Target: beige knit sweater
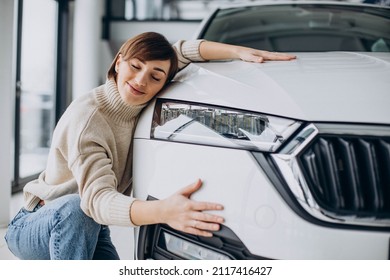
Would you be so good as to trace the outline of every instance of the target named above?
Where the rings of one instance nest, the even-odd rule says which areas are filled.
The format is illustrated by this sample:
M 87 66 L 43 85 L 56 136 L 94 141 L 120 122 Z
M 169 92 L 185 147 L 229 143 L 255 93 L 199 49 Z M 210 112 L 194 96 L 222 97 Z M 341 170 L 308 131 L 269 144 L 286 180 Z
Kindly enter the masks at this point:
M 74 193 L 79 193 L 81 198 L 81 209 L 98 223 L 108 225 L 133 226 L 129 212 L 134 199 L 131 195 L 132 187 L 132 140 L 135 127 L 140 112 L 147 104 L 136 106 L 130 106 L 123 102 L 119 94 L 115 81 L 109 80 L 104 84 L 94 89 L 90 92 L 73 101 L 61 118 L 54 131 L 46 169 L 39 175 L 38 179 L 29 182 L 24 188 L 25 208 L 31 212 L 41 199 L 47 203 L 63 195 Z M 179 68 L 183 67 L 191 61 L 202 61 L 199 51 L 200 41 L 179 41 L 174 45 L 179 58 Z

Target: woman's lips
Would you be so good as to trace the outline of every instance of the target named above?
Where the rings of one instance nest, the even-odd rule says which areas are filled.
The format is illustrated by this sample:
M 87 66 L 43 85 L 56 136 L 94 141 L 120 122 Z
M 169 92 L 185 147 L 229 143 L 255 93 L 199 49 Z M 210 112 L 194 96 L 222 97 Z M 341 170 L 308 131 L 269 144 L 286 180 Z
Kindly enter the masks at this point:
M 142 95 L 146 93 L 138 89 L 130 84 L 129 83 L 130 90 L 132 94 L 137 95 Z

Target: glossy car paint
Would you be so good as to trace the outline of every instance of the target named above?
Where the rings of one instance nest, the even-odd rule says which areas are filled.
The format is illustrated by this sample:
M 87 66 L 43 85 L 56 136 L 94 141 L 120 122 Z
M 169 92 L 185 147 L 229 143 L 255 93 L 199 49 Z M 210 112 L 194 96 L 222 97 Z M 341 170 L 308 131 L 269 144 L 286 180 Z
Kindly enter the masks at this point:
M 298 53 L 295 61 L 282 62 L 276 61 L 259 64 L 236 61 L 191 64 L 178 75 L 175 82 L 164 91 L 159 97 L 196 102 L 246 110 L 308 121 L 344 122 L 390 124 L 390 115 L 388 107 L 390 103 L 390 54 L 383 53 L 324 52 L 326 53 Z M 145 137 L 149 137 L 151 129 L 142 125 L 138 129 L 136 137 L 141 134 Z M 145 129 L 144 133 L 140 132 Z
M 202 189 L 191 197 L 196 200 L 221 202 L 225 207 L 221 214 L 227 219 L 225 225 L 234 231 L 251 253 L 268 258 L 287 259 L 388 259 L 390 233 L 383 231 L 327 227 L 311 223 L 299 216 L 288 206 L 250 152 L 244 150 L 169 142 L 150 138 L 151 128 L 154 106 L 154 101 L 143 112 L 136 130 L 134 144 L 134 196 L 144 199 L 149 195 L 162 199 L 200 178 L 204 181 Z M 166 90 L 156 98 L 182 100 L 241 109 L 307 121 L 321 121 L 325 122 L 390 124 L 390 115 L 388 107 L 390 100 L 390 54 L 381 53 L 375 54 L 339 52 L 328 53 L 306 53 L 298 54 L 298 60 L 289 62 L 268 62 L 261 64 L 256 64 L 237 61 L 208 63 L 198 63 L 189 65 Z

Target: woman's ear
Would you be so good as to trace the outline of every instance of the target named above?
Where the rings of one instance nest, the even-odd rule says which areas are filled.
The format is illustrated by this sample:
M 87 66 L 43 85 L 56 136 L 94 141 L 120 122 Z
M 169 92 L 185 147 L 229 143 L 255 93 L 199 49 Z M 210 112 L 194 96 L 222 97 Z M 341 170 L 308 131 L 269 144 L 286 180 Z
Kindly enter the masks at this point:
M 117 59 L 115 63 L 115 72 L 118 73 L 119 69 L 119 65 L 122 60 L 122 56 L 123 55 L 119 54 Z

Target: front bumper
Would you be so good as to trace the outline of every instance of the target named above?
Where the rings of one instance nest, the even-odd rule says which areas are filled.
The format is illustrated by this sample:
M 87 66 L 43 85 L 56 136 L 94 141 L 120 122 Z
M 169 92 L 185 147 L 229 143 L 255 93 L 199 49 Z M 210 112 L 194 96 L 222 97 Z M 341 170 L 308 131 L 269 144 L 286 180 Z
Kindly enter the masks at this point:
M 309 215 L 294 201 L 294 197 L 290 195 L 270 163 L 266 157 L 255 156 L 251 152 L 233 149 L 176 143 L 146 139 L 134 139 L 134 159 L 137 163 L 134 167 L 134 195 L 145 200 L 149 195 L 158 199 L 163 199 L 200 177 L 204 182 L 202 188 L 191 197 L 196 200 L 219 202 L 226 208 L 220 213 L 225 219 L 224 227 L 234 234 L 249 258 L 290 259 L 388 259 L 390 234 L 387 230 L 367 227 L 344 226 L 320 221 Z M 151 252 L 158 241 L 154 233 L 147 236 L 141 232 L 137 237 L 137 257 L 142 258 L 156 258 Z M 149 228 L 150 232 L 157 232 L 162 229 L 171 230 L 163 226 L 158 226 L 157 230 Z M 170 256 L 166 258 L 175 258 L 174 254 L 168 254 L 160 251 L 159 256 Z M 245 258 L 227 251 L 225 253 L 233 258 Z M 214 248 L 205 241 L 196 239 L 198 243 Z M 216 246 L 215 250 L 224 252 L 223 246 Z

